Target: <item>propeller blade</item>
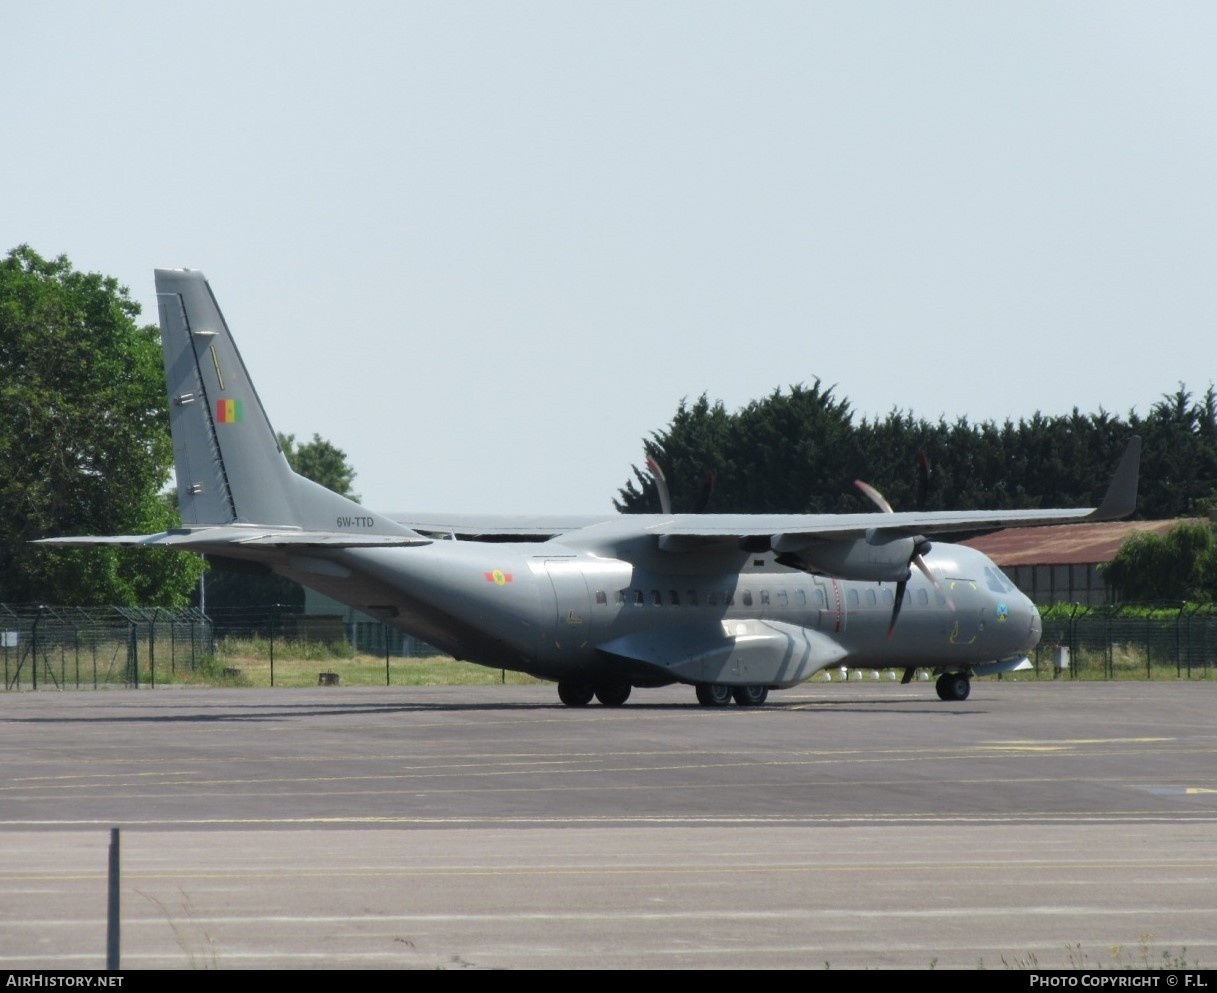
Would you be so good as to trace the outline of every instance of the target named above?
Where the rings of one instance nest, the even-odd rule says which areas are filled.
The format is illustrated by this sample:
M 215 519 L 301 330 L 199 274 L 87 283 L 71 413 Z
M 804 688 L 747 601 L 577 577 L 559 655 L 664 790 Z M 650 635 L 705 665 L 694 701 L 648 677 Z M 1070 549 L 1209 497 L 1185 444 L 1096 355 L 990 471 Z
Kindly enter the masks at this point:
M 855 486 L 885 513 L 894 513 L 893 509 L 886 499 L 875 488 L 860 480 L 855 480 Z
M 907 581 L 899 581 L 896 586 L 895 595 L 895 599 L 887 633 L 887 637 L 890 641 L 893 635 L 898 617 L 901 609 L 905 593 Z
M 922 537 L 916 540 L 910 562 L 920 570 L 943 597 L 952 611 L 956 609 L 953 601 L 946 593 L 938 579 L 930 570 L 923 557 L 931 548 L 931 543 Z M 856 480 L 854 485 L 885 513 L 894 513 L 893 508 L 878 490 L 861 480 Z M 897 583 L 896 597 L 888 630 L 887 638 L 891 639 L 901 607 L 907 580 L 902 580 Z
M 669 516 L 672 512 L 670 495 L 665 475 L 659 465 L 654 458 L 648 455 L 646 459 L 647 466 L 655 481 L 659 497 L 661 513 Z

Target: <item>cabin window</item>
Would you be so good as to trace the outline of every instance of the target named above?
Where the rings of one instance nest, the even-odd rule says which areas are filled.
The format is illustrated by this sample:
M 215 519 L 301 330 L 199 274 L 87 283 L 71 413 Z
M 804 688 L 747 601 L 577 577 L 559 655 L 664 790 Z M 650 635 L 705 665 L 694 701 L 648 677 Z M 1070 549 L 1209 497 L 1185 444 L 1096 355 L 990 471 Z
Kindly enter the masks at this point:
M 884 589 L 883 594 L 885 606 L 892 606 L 894 602 L 894 597 L 892 591 L 889 589 Z
M 696 590 L 689 590 L 687 593 L 687 603 L 691 606 L 698 606 L 698 595 Z
M 724 591 L 723 602 L 723 606 L 729 607 L 734 605 L 734 591 L 728 590 Z
M 744 606 L 751 607 L 753 603 L 753 599 L 751 591 L 744 591 L 742 595 L 742 602 Z
M 712 606 L 717 606 L 717 592 L 712 589 L 707 592 L 706 599 L 707 605 Z
M 629 590 L 627 589 L 620 589 L 616 591 L 616 603 L 619 605 L 623 605 L 627 603 Z
M 651 601 L 652 605 L 660 606 L 663 602 L 661 591 L 657 589 L 653 589 L 651 592 Z
M 807 599 L 805 591 L 801 589 L 795 590 L 795 602 L 797 606 L 803 607 L 807 606 Z
M 766 607 L 770 605 L 770 595 L 768 590 L 760 590 L 760 601 L 761 605 Z
M 644 592 L 640 589 L 634 589 L 633 594 L 633 601 L 634 605 L 644 605 Z
M 789 601 L 787 593 L 785 590 L 779 590 L 776 595 L 777 597 L 777 602 L 780 607 L 786 607 L 789 605 Z
M 860 597 L 857 589 L 851 588 L 847 592 L 847 602 L 849 606 L 854 607 L 860 606 Z
M 669 591 L 669 601 L 671 605 L 678 606 L 680 602 L 678 590 L 673 589 Z
M 607 595 L 605 591 L 601 590 L 597 590 L 595 594 L 595 601 L 597 605 L 606 606 L 607 604 Z
M 917 604 L 924 606 L 928 605 L 929 601 L 928 593 L 926 589 L 922 588 L 917 591 Z
M 815 597 L 817 606 L 823 610 L 826 606 L 826 598 L 825 591 L 821 588 L 817 587 L 815 591 Z
M 936 606 L 946 606 L 946 599 L 944 595 L 940 592 L 936 590 L 934 593 L 934 598 Z
M 875 589 L 868 589 L 866 592 L 866 602 L 868 606 L 877 606 L 877 597 Z

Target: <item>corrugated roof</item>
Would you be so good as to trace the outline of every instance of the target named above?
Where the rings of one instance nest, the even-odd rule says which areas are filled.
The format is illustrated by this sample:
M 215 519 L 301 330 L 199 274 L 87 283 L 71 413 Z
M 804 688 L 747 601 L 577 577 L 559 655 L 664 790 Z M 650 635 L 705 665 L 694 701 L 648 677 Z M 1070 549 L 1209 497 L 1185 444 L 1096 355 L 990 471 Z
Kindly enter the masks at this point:
M 1163 536 L 1176 526 L 1186 523 L 1208 523 L 1204 520 L 1188 519 L 1157 521 L 1129 521 L 1008 529 L 970 539 L 962 543 L 983 552 L 999 566 L 1089 564 L 1110 562 L 1125 539 L 1134 532 L 1152 532 Z

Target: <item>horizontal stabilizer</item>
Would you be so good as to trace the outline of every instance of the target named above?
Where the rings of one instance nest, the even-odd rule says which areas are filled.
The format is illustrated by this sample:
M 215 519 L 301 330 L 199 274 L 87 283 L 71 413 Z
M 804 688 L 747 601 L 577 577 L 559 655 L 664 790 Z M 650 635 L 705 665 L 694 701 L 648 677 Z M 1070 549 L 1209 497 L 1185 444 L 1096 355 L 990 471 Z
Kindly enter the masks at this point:
M 290 547 L 322 547 L 331 549 L 416 546 L 430 544 L 430 539 L 417 535 L 388 535 L 296 530 L 269 530 L 264 528 L 230 526 L 209 528 L 183 529 L 146 535 L 87 536 L 42 539 L 37 543 L 68 547 L 107 546 L 130 547 L 137 546 L 166 547 L 184 550 L 222 546 Z

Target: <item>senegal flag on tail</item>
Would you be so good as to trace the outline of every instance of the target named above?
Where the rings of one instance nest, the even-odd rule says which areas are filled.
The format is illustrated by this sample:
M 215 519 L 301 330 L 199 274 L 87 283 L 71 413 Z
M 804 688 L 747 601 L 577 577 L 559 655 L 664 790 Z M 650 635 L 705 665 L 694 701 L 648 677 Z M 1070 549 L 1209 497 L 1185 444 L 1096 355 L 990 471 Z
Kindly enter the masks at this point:
M 243 416 L 242 401 L 238 399 L 221 399 L 216 401 L 216 422 L 223 424 L 228 424 L 241 422 Z

